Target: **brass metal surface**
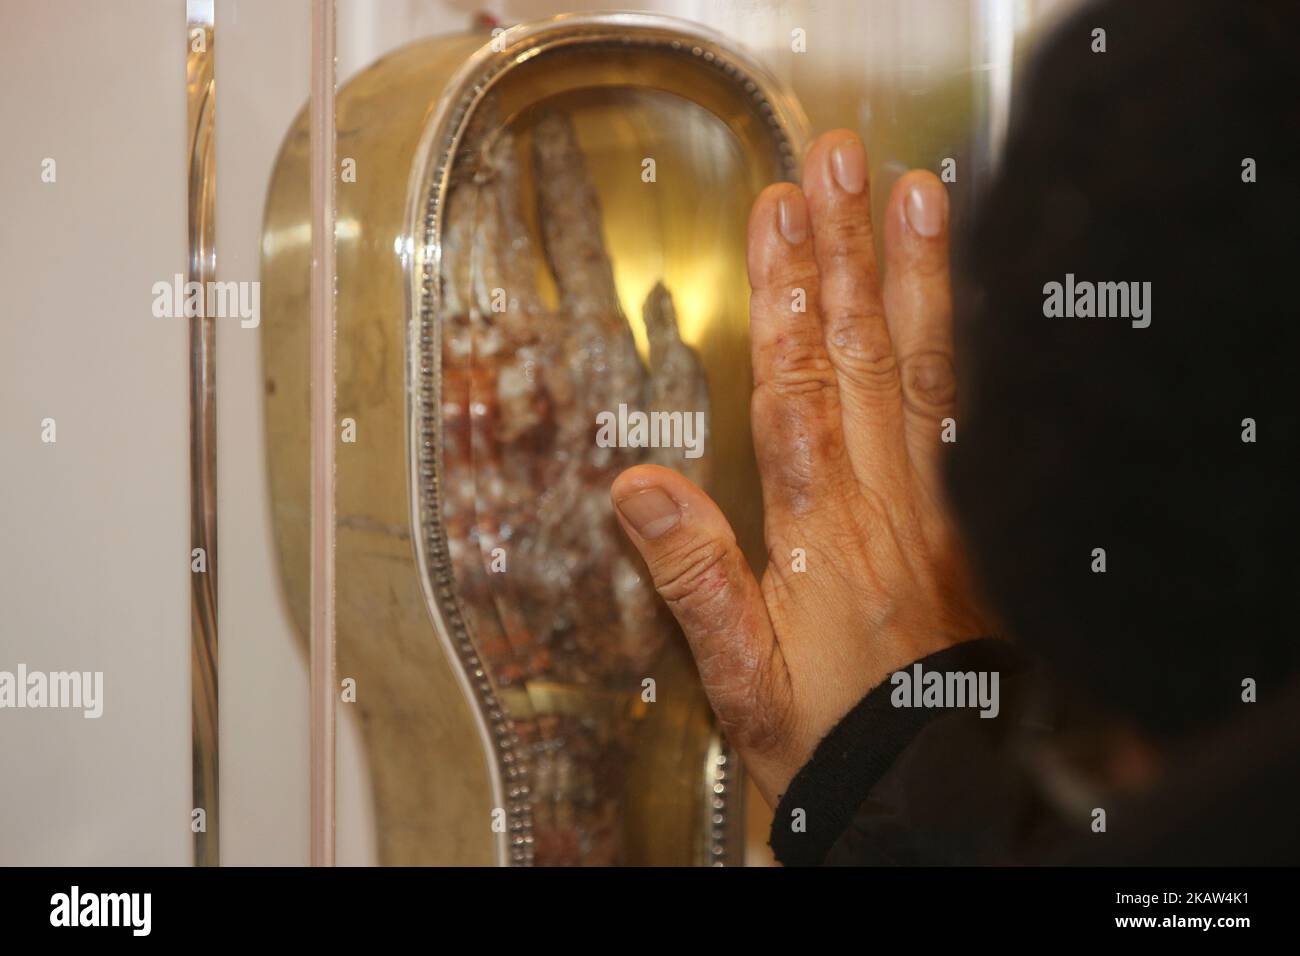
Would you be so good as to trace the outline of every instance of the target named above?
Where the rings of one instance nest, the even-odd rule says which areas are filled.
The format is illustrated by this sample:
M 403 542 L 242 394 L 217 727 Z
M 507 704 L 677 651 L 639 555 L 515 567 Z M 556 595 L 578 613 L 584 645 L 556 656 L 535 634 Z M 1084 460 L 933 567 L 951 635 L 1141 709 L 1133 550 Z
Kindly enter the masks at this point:
M 358 441 L 337 449 L 337 674 L 357 681 L 356 709 L 364 737 L 375 806 L 381 863 L 399 865 L 490 865 L 498 860 L 488 818 L 493 801 L 488 769 L 474 720 L 449 660 L 433 632 L 411 541 L 407 480 L 403 275 L 400 257 L 409 171 L 431 100 L 482 38 L 461 38 L 394 53 L 340 89 L 336 104 L 338 156 L 357 161 L 358 182 L 337 185 L 337 411 L 357 421 Z M 268 193 L 262 248 L 262 328 L 273 523 L 284 583 L 304 650 L 308 631 L 309 481 L 309 328 L 310 225 L 308 128 L 305 114 L 296 121 L 281 150 Z
M 653 666 L 661 695 L 649 704 L 634 689 L 502 680 L 480 656 L 440 518 L 441 437 L 439 356 L 441 219 L 463 132 L 488 94 L 524 150 L 539 109 L 562 110 L 571 121 L 599 197 L 618 297 L 644 355 L 641 302 L 658 281 L 672 292 L 682 339 L 696 351 L 707 375 L 710 403 L 709 491 L 726 511 L 757 570 L 763 563 L 761 504 L 749 432 L 748 298 L 743 240 L 749 205 L 764 184 L 793 176 L 805 133 L 801 112 L 760 69 L 707 34 L 673 21 L 636 14 L 561 18 L 507 31 L 493 50 L 486 35 L 435 38 L 395 51 L 352 79 L 338 93 L 338 157 L 355 161 L 356 181 L 337 184 L 338 416 L 356 420 L 356 442 L 337 448 L 338 675 L 357 679 L 357 710 L 368 754 L 383 863 L 450 864 L 526 863 L 532 859 L 532 792 L 526 785 L 530 757 L 511 730 L 513 720 L 579 714 L 595 728 L 622 721 L 635 725 L 635 752 L 621 781 L 621 863 L 685 865 L 739 861 L 739 769 L 718 735 L 683 640 L 670 641 Z M 263 350 L 273 515 L 283 579 L 301 634 L 306 634 L 308 461 L 307 318 L 310 247 L 306 119 L 300 116 L 285 141 L 270 184 L 263 237 Z M 510 826 L 501 834 L 490 826 L 495 809 L 506 809 Z M 641 162 L 656 158 L 656 183 L 641 181 Z M 553 306 L 554 288 L 539 268 L 539 288 Z

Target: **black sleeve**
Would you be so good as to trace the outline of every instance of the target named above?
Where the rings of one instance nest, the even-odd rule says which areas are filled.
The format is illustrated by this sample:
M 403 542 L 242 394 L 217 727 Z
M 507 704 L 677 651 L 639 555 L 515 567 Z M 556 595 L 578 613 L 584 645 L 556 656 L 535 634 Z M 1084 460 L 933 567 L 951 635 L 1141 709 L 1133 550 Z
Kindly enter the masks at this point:
M 912 674 L 918 663 L 922 672 L 998 672 L 1000 701 L 997 718 L 981 718 L 977 708 L 897 707 L 890 701 L 897 687 L 888 680 L 870 691 L 822 740 L 810 761 L 798 772 L 777 806 L 769 840 L 778 860 L 787 865 L 999 862 L 1014 836 L 1025 789 L 1010 760 L 1007 729 L 1019 719 L 1015 698 L 1023 696 L 1030 669 L 1020 651 L 1005 641 L 987 638 L 959 644 L 928 656 L 904 669 Z

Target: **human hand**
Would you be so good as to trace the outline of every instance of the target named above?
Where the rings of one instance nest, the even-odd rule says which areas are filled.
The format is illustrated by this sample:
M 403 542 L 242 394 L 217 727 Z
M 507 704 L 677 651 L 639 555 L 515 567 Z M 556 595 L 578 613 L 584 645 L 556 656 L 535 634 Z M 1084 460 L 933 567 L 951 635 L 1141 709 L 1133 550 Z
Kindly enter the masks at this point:
M 759 583 L 718 506 L 688 479 L 667 468 L 642 464 L 621 473 L 610 490 L 621 523 L 688 639 L 712 707 L 764 796 L 773 805 L 822 738 L 867 691 L 918 658 L 987 632 L 970 589 L 956 538 L 945 512 L 939 472 L 940 435 L 955 402 L 946 190 L 933 174 L 913 170 L 895 185 L 885 214 L 885 277 L 878 276 L 873 245 L 866 152 L 857 137 L 843 129 L 822 135 L 807 152 L 802 185 L 770 185 L 755 201 L 747 231 L 753 373 L 752 427 L 763 492 L 768 565 Z M 802 549 L 807 570 L 798 570 L 797 549 Z M 801 289 L 807 310 L 794 309 Z

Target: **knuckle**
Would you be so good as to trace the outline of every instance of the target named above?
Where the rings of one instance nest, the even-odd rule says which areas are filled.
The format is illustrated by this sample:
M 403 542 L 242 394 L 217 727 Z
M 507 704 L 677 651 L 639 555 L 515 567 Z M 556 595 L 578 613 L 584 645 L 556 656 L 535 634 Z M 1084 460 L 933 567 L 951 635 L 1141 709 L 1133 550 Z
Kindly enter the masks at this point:
M 830 348 L 849 353 L 865 353 L 871 351 L 892 353 L 892 348 L 886 337 L 877 331 L 885 328 L 885 316 L 882 310 L 862 307 L 862 303 L 869 303 L 874 299 L 871 295 L 865 294 L 854 299 L 854 304 L 823 309 L 826 328 L 826 340 Z
M 871 223 L 864 215 L 836 216 L 825 224 L 815 238 L 817 256 L 830 262 L 865 259 L 874 255 L 874 250 Z
M 730 577 L 728 565 L 729 547 L 726 542 L 714 539 L 703 541 L 695 540 L 663 556 L 655 573 L 656 590 L 675 613 L 681 612 L 690 613 L 698 610 L 726 592 Z
M 831 400 L 836 393 L 837 385 L 833 368 L 827 360 L 824 368 L 811 368 L 807 367 L 775 370 L 773 376 L 765 385 L 771 392 L 783 398 L 796 397 Z
M 833 394 L 837 384 L 834 367 L 822 343 L 811 335 L 776 342 L 770 352 L 767 374 L 757 387 L 766 388 L 779 395 L 788 397 L 799 395 L 828 397 Z
M 957 383 L 952 356 L 937 350 L 928 350 L 905 357 L 902 363 L 902 377 L 905 401 L 911 410 L 927 414 L 950 407 L 955 402 Z
M 833 357 L 836 370 L 843 380 L 860 390 L 873 391 L 891 390 L 897 387 L 899 380 L 898 361 L 891 344 L 886 337 L 869 333 L 862 328 L 860 321 L 857 328 L 851 328 L 846 322 L 844 329 L 832 337 L 830 343 L 830 353 Z
M 820 273 L 814 260 L 806 258 L 782 259 L 771 264 L 769 268 L 756 277 L 754 292 L 775 292 L 782 296 L 788 296 L 790 289 L 803 288 L 811 295 L 820 282 Z

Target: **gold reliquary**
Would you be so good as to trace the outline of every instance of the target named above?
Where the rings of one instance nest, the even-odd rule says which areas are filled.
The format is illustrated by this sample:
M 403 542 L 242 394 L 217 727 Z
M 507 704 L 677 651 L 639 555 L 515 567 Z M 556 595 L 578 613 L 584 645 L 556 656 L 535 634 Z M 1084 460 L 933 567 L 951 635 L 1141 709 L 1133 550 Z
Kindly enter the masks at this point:
M 726 511 L 757 571 L 763 562 L 761 502 L 749 430 L 750 369 L 744 239 L 749 206 L 764 185 L 795 176 L 807 126 L 796 103 L 753 61 L 697 27 L 650 15 L 612 14 L 558 18 L 497 33 L 433 38 L 399 49 L 353 77 L 337 94 L 337 153 L 350 172 L 337 182 L 337 413 L 353 430 L 337 447 L 337 651 L 339 676 L 352 678 L 373 792 L 381 862 L 390 864 L 697 865 L 740 862 L 743 849 L 742 771 L 714 722 L 685 643 L 615 522 L 608 487 L 620 470 L 645 461 L 679 469 L 706 488 Z M 284 141 L 269 187 L 262 246 L 262 331 L 274 525 L 283 579 L 305 645 L 308 600 L 310 196 L 308 124 L 304 111 Z

